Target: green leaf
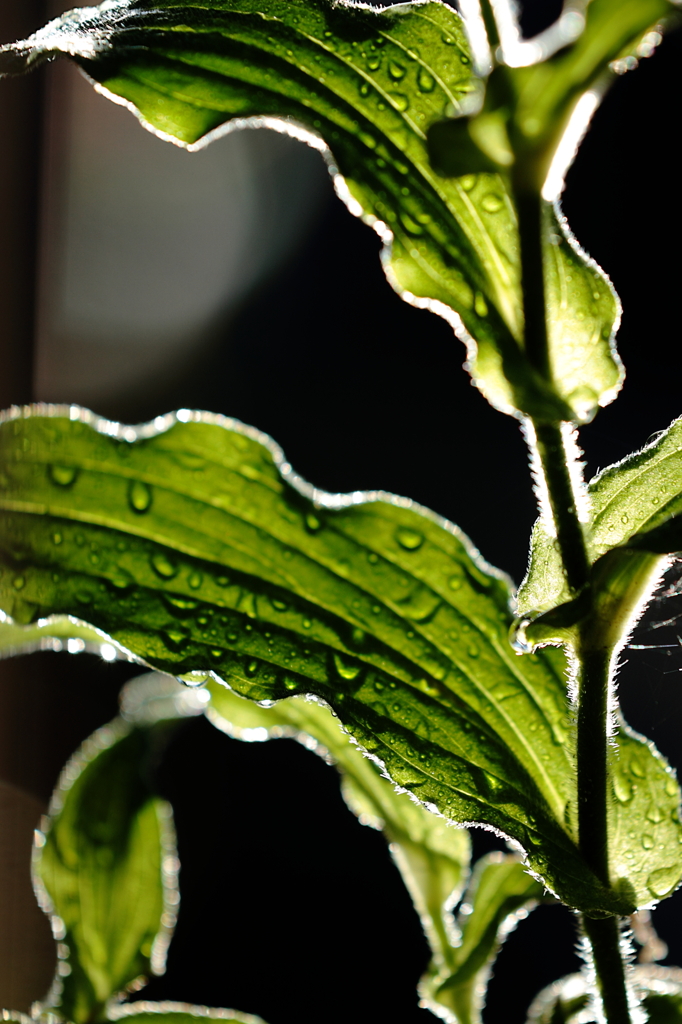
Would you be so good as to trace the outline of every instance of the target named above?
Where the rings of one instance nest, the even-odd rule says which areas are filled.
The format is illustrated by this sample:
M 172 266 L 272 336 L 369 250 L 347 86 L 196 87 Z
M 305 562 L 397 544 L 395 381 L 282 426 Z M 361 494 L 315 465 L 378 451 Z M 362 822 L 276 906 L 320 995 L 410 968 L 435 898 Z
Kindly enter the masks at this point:
M 485 991 L 495 957 L 504 938 L 542 897 L 543 887 L 527 873 L 516 856 L 492 853 L 478 861 L 467 893 L 457 919 L 460 936 L 459 943 L 449 948 L 445 963 L 439 972 L 431 971 L 422 980 L 420 991 L 424 1004 L 442 1017 L 442 1007 L 448 1011 L 448 1019 L 459 1024 L 480 1024 Z
M 682 419 L 678 419 L 642 450 L 601 471 L 589 483 L 590 520 L 585 532 L 590 561 L 594 564 L 616 548 L 623 550 L 604 563 L 605 573 L 604 586 L 608 585 L 614 573 L 620 570 L 631 556 L 629 550 L 663 556 L 682 550 Z M 542 520 L 538 520 L 533 531 L 529 571 L 518 593 L 518 611 L 520 616 L 532 616 L 556 607 L 571 599 L 555 539 L 548 535 Z
M 162 737 L 154 731 L 134 729 L 119 719 L 95 733 L 67 765 L 52 800 L 47 830 L 37 835 L 34 871 L 41 890 L 42 907 L 51 915 L 55 936 L 63 945 L 53 1002 L 65 1017 L 76 1024 L 102 1020 L 106 1002 L 149 970 L 162 973 L 178 901 L 172 875 L 164 866 L 164 857 L 174 854 L 174 838 L 170 808 L 151 793 L 146 777 L 146 764 Z
M 252 701 L 312 693 L 330 705 L 354 738 L 382 763 L 392 780 L 457 823 L 485 823 L 521 844 L 532 868 L 564 901 L 577 908 L 628 913 L 652 894 L 624 879 L 619 891 L 607 892 L 584 864 L 575 844 L 575 785 L 563 658 L 556 650 L 519 658 L 508 643 L 510 581 L 487 566 L 456 527 L 408 501 L 383 494 L 337 496 L 314 490 L 294 475 L 278 448 L 258 432 L 222 418 L 182 411 L 142 428 L 121 427 L 70 407 L 69 420 L 58 407 L 49 416 L 14 417 L 0 426 L 0 470 L 8 481 L 2 493 L 0 606 L 17 621 L 28 624 L 50 614 L 84 616 L 120 647 L 164 671 L 199 682 L 216 675 Z M 669 849 L 652 853 L 648 871 L 671 866 Z M 627 803 L 619 814 L 629 821 Z
M 420 918 L 437 966 L 441 968 L 451 944 L 452 934 L 450 907 L 459 901 L 469 872 L 470 842 L 467 831 L 453 828 L 444 820 L 410 799 L 406 793 L 399 793 L 381 774 L 378 766 L 362 754 L 326 708 L 315 702 L 295 697 L 279 702 L 273 707 L 265 708 L 246 700 L 215 682 L 208 682 L 212 699 L 206 715 L 215 725 L 231 735 L 250 740 L 292 735 L 310 749 L 312 740 L 317 752 L 333 760 L 342 773 L 342 791 L 348 805 L 364 824 L 383 830 Z
M 561 979 L 540 992 L 530 1007 L 527 1024 L 574 1024 L 590 1024 L 601 1016 L 595 1013 L 594 1018 L 587 1012 L 592 995 L 591 980 L 584 971 Z M 682 1020 L 682 970 L 650 964 L 637 964 L 632 969 L 631 980 L 650 1024 L 680 1024 Z
M 468 347 L 468 367 L 477 385 L 495 406 L 507 412 L 521 411 L 544 420 L 588 419 L 617 392 L 622 374 L 610 341 L 617 314 L 616 300 L 603 274 L 570 242 L 556 220 L 547 230 L 548 316 L 553 382 L 545 382 L 524 358 L 517 224 L 505 177 L 504 155 L 489 126 L 457 119 L 479 107 L 484 85 L 474 72 L 461 18 L 449 6 L 433 1 L 379 9 L 314 0 L 205 0 L 202 4 L 163 0 L 149 8 L 141 0 L 66 14 L 24 43 L 0 48 L 0 69 L 12 72 L 62 53 L 68 54 L 107 92 L 131 106 L 152 130 L 191 148 L 245 124 L 266 124 L 301 138 L 325 152 L 340 195 L 385 240 L 384 263 L 390 282 L 407 301 L 445 316 Z
M 203 1006 L 193 1006 L 185 1003 L 166 1001 L 156 1003 L 144 1000 L 126 1004 L 116 1008 L 116 1012 L 109 1018 L 114 1021 L 123 1021 L 127 1024 L 196 1024 L 198 1019 L 213 1021 L 232 1021 L 238 1024 L 265 1024 L 261 1017 L 225 1008 L 214 1009 Z

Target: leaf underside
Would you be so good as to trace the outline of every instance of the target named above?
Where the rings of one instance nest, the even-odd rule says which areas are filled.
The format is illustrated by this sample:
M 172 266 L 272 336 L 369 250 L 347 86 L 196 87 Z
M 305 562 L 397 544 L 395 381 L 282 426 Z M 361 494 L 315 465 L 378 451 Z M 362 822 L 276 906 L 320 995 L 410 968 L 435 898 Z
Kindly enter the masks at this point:
M 273 700 L 310 692 L 330 705 L 355 739 L 384 764 L 392 780 L 457 823 L 484 823 L 519 842 L 532 868 L 569 905 L 587 909 L 634 908 L 654 895 L 646 882 L 628 870 L 619 893 L 606 893 L 582 862 L 574 843 L 574 781 L 562 654 L 550 650 L 519 659 L 508 643 L 510 583 L 484 563 L 458 529 L 403 499 L 380 494 L 346 498 L 313 491 L 296 479 L 277 448 L 263 436 L 230 420 L 186 412 L 135 432 L 70 409 L 89 423 L 54 414 L 11 419 L 0 427 L 0 471 L 4 474 L 0 606 L 15 622 L 30 623 L 52 614 L 85 618 L 119 645 L 158 669 L 196 681 L 214 675 L 251 700 Z M 677 862 L 678 821 L 667 818 L 656 826 L 661 837 L 646 862 L 650 874 Z M 629 802 L 612 804 L 621 826 L 613 857 L 626 856 L 630 831 L 641 824 Z M 643 743 L 642 756 L 661 787 L 675 781 Z
M 562 220 L 547 203 L 544 231 L 552 383 L 541 378 L 524 358 L 517 227 L 507 180 L 472 142 L 463 117 L 479 105 L 485 85 L 475 74 L 462 20 L 450 7 L 434 1 L 378 9 L 320 0 L 209 0 L 203 4 L 161 0 L 150 9 L 138 1 L 68 13 L 24 43 L 0 49 L 0 70 L 15 71 L 64 52 L 107 92 L 131 105 L 148 128 L 191 148 L 222 129 L 264 124 L 289 132 L 320 148 L 329 147 L 328 159 L 339 192 L 353 212 L 374 226 L 387 244 L 383 258 L 389 281 L 404 298 L 446 317 L 467 345 L 471 375 L 493 405 L 507 412 L 521 411 L 541 419 L 588 420 L 617 394 L 623 372 L 611 340 L 618 317 L 617 299 L 602 272 L 579 250 Z M 437 156 L 439 144 L 445 155 L 445 167 Z

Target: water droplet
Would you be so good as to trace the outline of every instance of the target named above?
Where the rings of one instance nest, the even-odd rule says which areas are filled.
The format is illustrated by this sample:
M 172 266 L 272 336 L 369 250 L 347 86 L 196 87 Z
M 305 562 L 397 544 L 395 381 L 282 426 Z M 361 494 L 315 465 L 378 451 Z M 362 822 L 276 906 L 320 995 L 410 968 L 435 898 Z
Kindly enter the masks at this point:
M 367 555 L 367 559 L 370 564 L 377 564 L 379 559 L 378 555 L 374 552 L 369 552 Z
M 24 576 L 20 575 L 13 578 L 13 586 L 16 590 L 20 590 L 24 588 L 26 581 Z
M 621 517 L 621 521 L 623 524 L 627 524 L 629 522 L 629 518 L 627 514 L 623 514 Z
M 352 644 L 359 647 L 363 646 L 367 638 L 365 631 L 358 627 L 354 627 L 351 631 L 351 640 Z
M 246 670 L 249 675 L 255 675 L 258 670 L 258 661 L 252 660 L 246 665 Z
M 388 95 L 394 107 L 400 112 L 405 112 L 409 107 L 409 98 L 404 94 L 397 92 L 389 92 Z
M 388 70 L 389 76 L 395 81 L 399 81 L 403 79 L 406 73 L 406 68 L 396 61 L 392 60 L 389 63 Z
M 209 651 L 212 658 L 216 660 L 220 659 L 223 653 L 221 649 L 214 648 Z
M 358 137 L 363 145 L 372 150 L 375 149 L 377 144 L 375 138 L 367 132 L 360 132 Z
M 647 879 L 647 887 L 653 896 L 661 898 L 669 894 L 673 888 L 677 885 L 680 877 L 680 870 L 678 866 L 672 866 L 659 869 L 651 873 Z
M 493 213 L 499 212 L 502 208 L 504 204 L 502 199 L 497 193 L 487 193 L 481 200 L 481 206 L 486 212 Z
M 284 676 L 284 685 L 287 690 L 292 691 L 296 689 L 298 685 L 295 679 L 289 676 Z
M 477 645 L 472 643 L 468 645 L 467 649 L 467 653 L 471 658 L 475 658 L 479 656 L 479 649 Z
M 395 538 L 398 544 L 407 551 L 415 551 L 423 545 L 424 538 L 422 534 L 414 530 L 402 527 L 396 531 Z
M 52 535 L 52 540 L 55 545 L 60 545 L 63 541 L 63 536 L 60 531 L 55 531 Z
M 78 474 L 78 469 L 71 466 L 52 465 L 48 466 L 48 476 L 54 484 L 63 487 L 68 487 L 73 484 Z
M 359 90 L 361 97 L 365 97 L 369 94 L 370 90 L 370 84 L 363 80 L 359 86 Z
M 165 594 L 165 602 L 172 607 L 184 611 L 190 611 L 195 610 L 198 606 L 198 602 L 194 600 L 178 594 Z
M 172 648 L 177 649 L 186 644 L 189 639 L 190 634 L 188 630 L 180 626 L 176 626 L 164 631 L 164 636 L 167 642 Z
M 656 804 L 653 803 L 649 805 L 646 814 L 647 820 L 654 824 L 660 823 L 663 819 L 663 815 L 660 809 Z
M 374 688 L 376 692 L 381 693 L 385 688 L 385 683 L 378 679 L 374 683 Z
M 463 176 L 459 179 L 459 183 L 462 189 L 467 192 L 471 191 L 474 187 L 476 183 L 477 176 L 473 174 L 468 174 Z
M 320 519 L 312 513 L 308 513 L 305 517 L 305 525 L 308 531 L 312 533 L 318 532 L 322 526 Z
M 279 612 L 283 612 L 287 610 L 287 604 L 283 601 L 279 599 L 272 598 L 271 603 L 274 609 Z
M 159 576 L 165 579 L 173 578 L 177 573 L 178 569 L 174 562 L 163 552 L 156 552 L 151 557 L 150 561 L 153 569 Z
M 665 790 L 668 796 L 674 797 L 678 795 L 678 785 L 676 779 L 671 776 L 668 776 L 665 786 Z
M 638 778 L 645 778 L 645 772 L 639 760 L 635 757 L 631 757 L 629 764 L 629 769 L 632 775 L 636 776 Z
M 373 72 L 378 70 L 381 63 L 381 59 L 379 55 L 373 55 L 368 58 L 367 65 L 368 69 Z
M 333 653 L 333 663 L 337 673 L 343 680 L 352 680 L 356 679 L 362 670 L 362 665 L 345 659 L 339 653 Z
M 132 481 L 129 487 L 128 497 L 130 505 L 134 511 L 141 514 L 148 511 L 152 503 L 152 495 L 150 487 L 141 481 Z
M 420 67 L 417 77 L 417 83 L 420 91 L 426 93 L 432 92 L 435 87 L 435 79 L 424 67 Z
M 488 312 L 488 308 L 484 298 L 480 292 L 476 292 L 474 303 L 474 308 L 477 315 L 483 317 L 487 316 Z
M 633 797 L 634 793 L 632 785 L 620 775 L 614 775 L 613 782 L 613 789 L 616 797 L 620 803 L 628 803 Z
M 195 590 L 200 588 L 203 580 L 203 577 L 201 573 L 195 571 L 191 573 L 188 579 L 188 584 L 190 588 Z
M 647 833 L 642 836 L 641 843 L 642 847 L 646 850 L 651 850 L 654 846 L 654 837 Z
M 448 34 L 445 34 L 441 36 L 443 44 L 444 43 L 447 45 L 456 45 L 456 40 Z

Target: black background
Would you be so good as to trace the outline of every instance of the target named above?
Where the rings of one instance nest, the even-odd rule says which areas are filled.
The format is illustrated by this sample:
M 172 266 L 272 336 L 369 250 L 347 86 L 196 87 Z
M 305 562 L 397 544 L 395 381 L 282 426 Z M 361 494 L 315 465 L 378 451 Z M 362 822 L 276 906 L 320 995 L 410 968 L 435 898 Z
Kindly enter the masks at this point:
M 516 422 L 491 410 L 461 368 L 463 349 L 443 320 L 404 305 L 385 283 L 378 259 L 379 241 L 334 198 L 331 189 L 315 230 L 281 272 L 251 296 L 209 355 L 169 391 L 148 395 L 136 405 L 100 411 L 136 422 L 181 405 L 230 414 L 269 433 L 281 444 L 298 473 L 332 492 L 379 487 L 411 497 L 460 524 L 489 560 L 520 580 L 525 568 L 527 540 L 535 514 L 523 444 Z M 268 1024 L 427 1023 L 432 1018 L 417 1006 L 415 985 L 429 957 L 419 924 L 380 834 L 360 826 L 343 805 L 334 770 L 290 740 L 241 745 L 197 719 L 182 728 L 161 769 L 161 786 L 174 803 L 182 864 L 182 909 L 165 976 L 150 983 L 148 996 L 230 1007 L 262 1015 Z M 680 414 L 680 203 L 678 198 L 682 36 L 678 31 L 634 72 L 618 79 L 596 116 L 568 180 L 563 207 L 580 242 L 610 275 L 625 307 L 618 346 L 629 373 L 622 395 L 581 434 L 590 473 L 636 448 Z M 115 694 L 131 667 L 45 654 L 22 659 L 26 713 L 37 699 L 53 708 L 60 737 L 33 788 L 47 790 L 50 778 L 80 739 L 115 712 Z M 485 1021 L 520 1024 L 533 994 L 543 985 L 576 967 L 574 923 L 567 909 L 556 906 L 537 909 L 511 936 L 495 970 Z M 674 764 L 680 765 L 681 659 L 675 626 L 654 630 L 649 620 L 632 642 L 673 645 L 659 650 L 630 651 L 620 680 L 627 719 L 655 740 Z M 674 963 L 682 963 L 678 894 L 655 913 Z M 559 5 L 539 0 L 525 5 L 524 28 L 531 33 L 551 20 Z M 676 600 L 658 601 L 648 620 L 674 617 Z M 475 833 L 477 853 L 502 845 L 483 832 Z

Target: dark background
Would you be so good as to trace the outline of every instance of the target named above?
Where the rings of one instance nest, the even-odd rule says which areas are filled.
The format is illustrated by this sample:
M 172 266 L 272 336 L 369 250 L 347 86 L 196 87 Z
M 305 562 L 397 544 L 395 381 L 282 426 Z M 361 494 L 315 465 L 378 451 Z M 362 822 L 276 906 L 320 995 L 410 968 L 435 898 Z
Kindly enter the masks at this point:
M 378 487 L 409 496 L 460 524 L 489 560 L 521 580 L 534 510 L 524 446 L 516 422 L 491 410 L 462 370 L 463 349 L 443 320 L 402 304 L 382 278 L 378 239 L 335 200 L 331 188 L 315 228 L 281 271 L 252 294 L 207 357 L 165 390 L 100 412 L 136 422 L 178 406 L 199 407 L 232 415 L 271 434 L 282 445 L 297 472 L 332 492 Z M 181 859 L 182 908 L 166 975 L 150 984 L 148 996 L 230 1007 L 259 1014 L 270 1024 L 418 1023 L 434 1019 L 417 1007 L 415 985 L 429 957 L 420 926 L 381 835 L 359 825 L 342 803 L 334 770 L 290 740 L 248 745 L 230 740 L 199 719 L 185 724 L 168 752 L 160 781 L 175 808 Z M 629 453 L 680 414 L 679 240 L 682 236 L 678 195 L 682 33 L 669 35 L 654 57 L 617 81 L 598 112 L 568 179 L 563 208 L 579 241 L 610 275 L 625 307 L 618 347 L 629 373 L 621 397 L 582 432 L 589 473 Z M 33 738 L 7 772 L 46 797 L 58 768 L 84 735 L 116 713 L 116 690 L 131 673 L 130 666 L 42 653 L 16 662 L 23 680 L 14 697 L 16 714 Z M 679 598 L 659 599 L 632 643 L 670 647 L 629 651 L 621 677 L 621 696 L 627 720 L 654 740 L 675 765 L 682 766 L 680 676 L 682 664 L 675 625 L 652 627 L 675 616 Z M 576 967 L 574 922 L 567 909 L 542 906 L 512 934 L 495 969 L 485 1021 L 521 1024 L 528 1004 L 540 987 Z M 664 903 L 654 918 L 671 949 L 671 963 L 682 963 L 679 894 Z M 560 5 L 539 0 L 524 5 L 524 27 L 529 34 L 552 20 Z M 476 852 L 502 845 L 477 831 Z M 47 724 L 37 727 L 31 707 L 50 708 Z M 40 727 L 51 753 L 33 757 Z

